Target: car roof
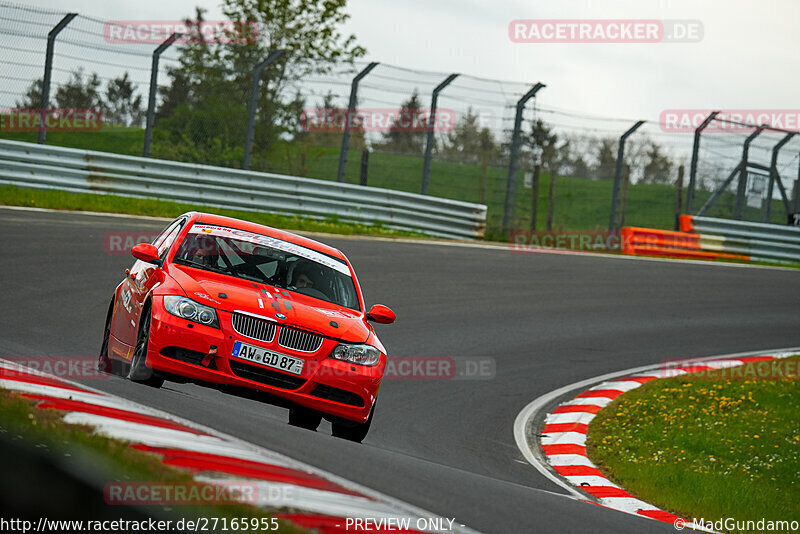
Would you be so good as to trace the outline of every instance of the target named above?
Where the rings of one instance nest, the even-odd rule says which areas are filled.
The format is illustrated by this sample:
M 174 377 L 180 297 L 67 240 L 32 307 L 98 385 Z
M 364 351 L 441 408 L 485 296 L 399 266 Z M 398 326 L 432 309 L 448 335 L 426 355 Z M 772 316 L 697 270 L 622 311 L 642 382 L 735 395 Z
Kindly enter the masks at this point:
M 289 232 L 264 225 L 254 223 L 230 217 L 199 212 L 194 212 L 197 216 L 195 222 L 234 228 L 243 230 L 272 237 L 295 244 L 347 261 L 345 255 L 338 249 L 311 239 Z

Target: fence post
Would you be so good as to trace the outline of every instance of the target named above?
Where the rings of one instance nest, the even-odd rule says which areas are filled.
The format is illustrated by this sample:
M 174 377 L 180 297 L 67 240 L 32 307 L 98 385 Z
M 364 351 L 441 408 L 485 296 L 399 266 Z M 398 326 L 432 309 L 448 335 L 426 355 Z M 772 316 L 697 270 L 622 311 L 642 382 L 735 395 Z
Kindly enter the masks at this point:
M 555 180 L 556 176 L 550 168 L 549 179 L 548 204 L 548 207 L 546 225 L 547 232 L 552 231 L 552 227 L 554 214 L 554 194 Z
M 742 167 L 742 162 L 740 161 L 730 174 L 705 202 L 701 208 L 697 211 L 696 216 L 702 216 L 711 208 L 722 193 L 732 182 L 735 177 L 740 171 Z
M 699 150 L 701 133 L 720 112 L 718 111 L 712 111 L 709 115 L 698 127 L 695 131 L 692 156 L 690 166 L 690 175 L 688 189 L 687 193 L 686 212 L 691 213 L 693 209 L 696 185 L 696 180 L 698 160 L 698 154 Z
M 247 170 L 250 168 L 250 164 L 254 139 L 255 119 L 261 76 L 264 70 L 284 53 L 284 49 L 270 51 L 266 59 L 257 64 L 252 72 L 252 78 L 250 95 L 248 107 L 248 118 L 246 130 L 244 158 L 242 167 Z
M 427 195 L 430 177 L 430 169 L 435 130 L 436 116 L 436 112 L 439 93 L 448 85 L 460 75 L 455 73 L 450 75 L 432 91 L 431 107 L 429 113 L 429 118 L 427 128 L 427 135 L 425 152 L 424 157 L 423 174 L 421 188 L 421 194 Z
M 45 144 L 46 138 L 46 111 L 49 107 L 49 99 L 55 40 L 57 36 L 77 15 L 77 13 L 67 13 L 56 26 L 52 28 L 48 34 L 46 49 L 45 68 L 43 80 L 40 108 L 40 122 L 37 139 L 37 144 Z
M 793 208 L 791 212 L 796 213 L 800 211 L 800 178 L 795 180 L 793 190 Z
M 767 194 L 767 199 L 764 211 L 763 222 L 768 223 L 771 216 L 771 205 L 772 201 L 774 184 L 777 178 L 781 190 L 787 214 L 791 212 L 788 200 L 783 189 L 780 175 L 777 169 L 777 164 L 778 154 L 782 147 L 794 137 L 795 133 L 793 132 L 788 134 L 776 144 L 772 151 L 769 182 Z
M 624 163 L 622 183 L 622 193 L 619 211 L 619 228 L 624 227 L 626 214 L 628 195 L 630 183 L 630 178 L 632 171 L 631 166 Z
M 151 151 L 152 138 L 156 101 L 157 83 L 160 55 L 182 34 L 175 32 L 154 50 L 152 57 L 151 75 L 149 89 L 148 107 L 146 117 L 146 125 L 143 152 L 143 157 L 150 157 Z
M 488 175 L 488 155 L 486 151 L 482 151 L 481 156 L 479 184 L 479 199 L 481 204 L 486 204 L 486 195 Z
M 361 80 L 379 64 L 378 62 L 372 62 L 354 77 L 351 83 L 351 89 L 345 123 L 345 127 L 342 139 L 337 174 L 337 182 L 343 182 L 344 178 L 350 139 L 351 123 L 351 114 L 354 113 L 357 103 L 357 95 L 358 85 Z
M 798 158 L 798 173 L 797 178 L 794 185 L 794 205 L 793 212 L 800 212 L 800 158 Z
M 541 147 L 534 146 L 534 164 L 532 180 L 532 204 L 531 231 L 536 231 L 537 227 L 538 209 L 539 186 L 541 159 Z
M 510 154 L 503 221 L 503 232 L 505 236 L 509 234 L 514 204 L 516 181 L 516 176 L 518 168 L 518 155 L 521 142 L 520 133 L 523 113 L 525 104 L 541 89 L 546 86 L 541 83 L 537 83 L 533 88 L 520 98 L 516 105 L 516 112 Z
M 364 186 L 368 186 L 368 178 L 369 156 L 369 149 L 364 148 L 362 152 L 360 175 L 360 185 Z
M 757 126 L 755 131 L 751 135 L 747 137 L 743 145 L 743 150 L 742 154 L 741 165 L 737 187 L 737 195 L 733 218 L 736 220 L 741 220 L 743 215 L 747 180 L 747 172 L 749 153 L 749 147 L 752 141 L 764 130 L 765 126 Z
M 631 135 L 641 126 L 647 121 L 639 120 L 620 137 L 616 162 L 610 215 L 609 232 L 614 232 L 616 229 L 617 207 L 619 199 L 620 188 L 622 176 L 625 141 Z
M 684 172 L 684 166 L 680 165 L 678 169 L 678 177 L 676 187 L 676 202 L 675 213 L 674 230 L 677 231 L 680 229 L 680 216 L 682 213 L 682 198 L 683 194 Z

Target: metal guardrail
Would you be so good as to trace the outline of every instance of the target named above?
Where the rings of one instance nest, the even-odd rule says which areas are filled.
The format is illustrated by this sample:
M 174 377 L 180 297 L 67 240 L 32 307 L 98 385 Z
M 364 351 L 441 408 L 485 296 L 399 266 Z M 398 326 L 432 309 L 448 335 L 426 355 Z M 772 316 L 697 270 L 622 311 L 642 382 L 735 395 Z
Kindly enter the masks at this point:
M 398 191 L 306 178 L 136 157 L 4 140 L 0 140 L 0 184 L 10 184 L 27 187 L 162 199 L 225 208 L 324 218 L 335 215 L 339 220 L 370 225 L 379 222 L 388 228 L 421 232 L 433 236 L 461 239 L 480 239 L 485 232 L 487 207 L 482 205 Z
M 749 256 L 751 260 L 800 262 L 800 228 L 789 226 L 724 219 L 684 215 L 681 219 L 682 230 L 699 233 L 702 249 Z

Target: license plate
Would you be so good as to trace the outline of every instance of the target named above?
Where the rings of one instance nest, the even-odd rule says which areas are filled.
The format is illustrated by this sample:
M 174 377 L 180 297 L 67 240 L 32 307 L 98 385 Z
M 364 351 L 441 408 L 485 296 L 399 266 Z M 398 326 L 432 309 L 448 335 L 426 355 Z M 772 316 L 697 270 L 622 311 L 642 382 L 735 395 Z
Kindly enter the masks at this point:
M 237 341 L 234 345 L 232 352 L 232 356 L 283 371 L 298 375 L 302 373 L 304 364 L 304 360 L 291 356 L 281 354 Z

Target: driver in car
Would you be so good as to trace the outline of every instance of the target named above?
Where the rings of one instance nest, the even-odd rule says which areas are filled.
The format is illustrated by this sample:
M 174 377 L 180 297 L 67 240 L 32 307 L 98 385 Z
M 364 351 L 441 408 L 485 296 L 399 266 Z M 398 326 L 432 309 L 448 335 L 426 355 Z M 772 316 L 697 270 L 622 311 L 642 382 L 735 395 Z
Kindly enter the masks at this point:
M 195 240 L 195 244 L 189 256 L 189 259 L 197 263 L 208 266 L 212 266 L 216 265 L 219 254 L 218 246 L 215 238 L 208 236 L 198 235 Z
M 299 288 L 308 288 L 313 287 L 313 282 L 309 276 L 304 273 L 300 273 L 296 278 L 295 285 Z
M 313 263 L 307 260 L 299 260 L 294 268 L 292 275 L 293 279 L 293 285 L 297 288 L 309 288 L 322 289 L 319 279 L 321 275 L 320 269 L 315 267 Z

